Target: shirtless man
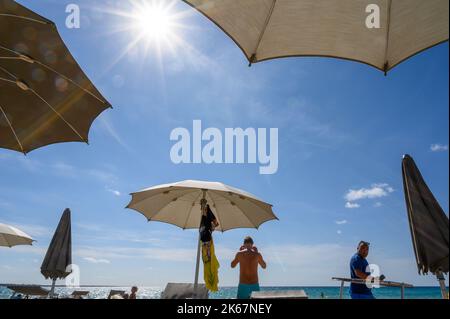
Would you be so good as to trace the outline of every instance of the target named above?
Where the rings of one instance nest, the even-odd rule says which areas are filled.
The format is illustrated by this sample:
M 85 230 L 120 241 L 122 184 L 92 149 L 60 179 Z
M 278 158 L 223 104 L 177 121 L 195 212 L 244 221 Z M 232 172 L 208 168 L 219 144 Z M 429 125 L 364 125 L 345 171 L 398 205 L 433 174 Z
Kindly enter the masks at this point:
M 240 250 L 236 255 L 235 259 L 231 263 L 231 267 L 235 268 L 239 262 L 240 266 L 240 277 L 237 296 L 238 299 L 249 299 L 253 291 L 260 291 L 258 276 L 258 264 L 264 269 L 266 269 L 266 263 L 263 259 L 262 255 L 260 254 L 255 246 L 251 237 L 247 237 L 244 239 L 244 243 Z

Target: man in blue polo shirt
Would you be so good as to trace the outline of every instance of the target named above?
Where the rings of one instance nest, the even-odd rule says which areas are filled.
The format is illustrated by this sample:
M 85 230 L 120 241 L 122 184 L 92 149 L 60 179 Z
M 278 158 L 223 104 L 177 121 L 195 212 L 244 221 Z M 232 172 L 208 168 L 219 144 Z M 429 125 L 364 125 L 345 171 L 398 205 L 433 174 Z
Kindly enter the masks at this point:
M 357 253 L 353 255 L 350 261 L 350 273 L 352 279 L 361 279 L 365 280 L 371 275 L 368 262 L 366 259 L 368 255 L 369 251 L 369 242 L 362 241 L 358 244 Z M 372 293 L 372 290 L 365 284 L 351 283 L 350 288 L 350 294 L 352 299 L 375 299 Z M 379 279 L 383 281 L 384 277 L 383 275 Z

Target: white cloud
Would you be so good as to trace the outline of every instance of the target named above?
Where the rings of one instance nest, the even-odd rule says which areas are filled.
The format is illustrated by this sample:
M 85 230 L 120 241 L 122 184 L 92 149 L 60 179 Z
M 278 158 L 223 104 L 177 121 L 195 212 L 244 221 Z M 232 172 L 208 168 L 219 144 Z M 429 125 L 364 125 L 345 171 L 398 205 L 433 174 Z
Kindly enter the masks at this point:
M 160 247 L 168 244 L 172 244 L 176 241 L 180 242 L 185 240 L 185 237 L 181 236 L 166 236 L 168 235 L 157 231 L 148 231 L 144 232 L 130 231 L 109 227 L 107 227 L 92 223 L 75 223 L 75 226 L 80 230 L 76 235 L 79 239 L 88 242 L 106 242 L 117 241 L 144 244 L 149 244 Z M 115 236 L 111 236 L 110 234 L 115 234 Z
M 67 177 L 76 177 L 76 171 L 74 167 L 68 164 L 61 162 L 59 162 L 52 165 L 53 170 L 60 174 Z
M 112 173 L 97 169 L 89 169 L 85 171 L 86 174 L 100 181 L 111 184 L 116 184 L 118 178 L 113 174 Z
M 53 231 L 50 228 L 39 225 L 25 224 L 19 224 L 17 223 L 0 220 L 3 223 L 15 227 L 24 232 L 33 238 L 36 237 L 49 237 L 53 235 Z
M 44 257 L 46 253 L 47 249 L 47 247 L 40 247 L 35 245 L 31 246 L 27 245 L 22 245 L 20 246 L 16 246 L 15 245 L 14 250 L 8 250 L 15 253 L 18 253 L 31 254 L 38 255 Z
M 92 257 L 85 257 L 83 258 L 86 262 L 87 261 L 91 263 L 98 264 L 110 264 L 110 261 L 106 259 L 99 259 Z
M 109 189 L 108 187 L 107 191 L 115 195 L 116 196 L 121 196 L 121 192 L 117 190 L 113 189 Z
M 346 220 L 339 220 L 334 222 L 338 225 L 343 225 L 348 223 L 348 221 Z
M 4 200 L 3 201 L 0 197 L 0 207 L 9 208 L 13 206 L 12 204 Z
M 75 227 L 76 226 L 81 229 L 88 231 L 91 231 L 98 232 L 103 230 L 101 226 L 95 224 L 79 223 L 75 223 Z
M 376 202 L 374 205 L 374 207 L 379 208 L 377 207 L 381 207 L 384 205 L 380 202 Z
M 337 234 L 340 235 L 342 234 L 342 231 L 341 230 L 337 230 Z
M 0 160 L 7 159 L 8 159 L 12 156 L 10 154 L 6 153 L 0 153 Z
M 359 208 L 360 206 L 359 204 L 350 202 L 347 202 L 345 205 L 345 207 L 350 209 Z
M 99 260 L 122 259 L 132 259 L 139 258 L 154 260 L 178 262 L 191 262 L 196 255 L 196 249 L 189 249 L 177 248 L 173 249 L 169 248 L 145 248 L 123 247 L 84 247 L 76 250 L 75 255 L 92 262 L 94 259 Z
M 374 184 L 369 188 L 363 188 L 355 190 L 354 189 L 350 189 L 345 196 L 345 199 L 349 202 L 353 202 L 364 199 L 370 199 L 379 198 L 387 196 L 395 190 L 387 184 L 383 183 L 384 184 Z
M 441 152 L 448 151 L 449 149 L 448 145 L 437 144 L 433 144 L 430 146 L 430 150 L 433 152 Z

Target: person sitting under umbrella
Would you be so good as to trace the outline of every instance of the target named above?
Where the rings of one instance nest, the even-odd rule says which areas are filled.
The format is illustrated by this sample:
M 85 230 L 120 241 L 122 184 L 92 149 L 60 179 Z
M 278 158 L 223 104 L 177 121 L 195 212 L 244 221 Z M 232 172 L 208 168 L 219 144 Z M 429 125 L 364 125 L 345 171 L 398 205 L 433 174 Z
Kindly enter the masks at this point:
M 202 214 L 200 226 L 199 230 L 200 232 L 200 239 L 202 243 L 202 251 L 205 251 L 205 254 L 202 254 L 204 264 L 210 261 L 211 255 L 211 249 L 212 233 L 219 224 L 215 216 L 211 210 L 209 205 L 205 205 L 206 201 L 202 203 Z
M 131 294 L 129 295 L 129 299 L 137 299 L 137 294 L 138 288 L 137 286 L 133 286 L 131 289 Z

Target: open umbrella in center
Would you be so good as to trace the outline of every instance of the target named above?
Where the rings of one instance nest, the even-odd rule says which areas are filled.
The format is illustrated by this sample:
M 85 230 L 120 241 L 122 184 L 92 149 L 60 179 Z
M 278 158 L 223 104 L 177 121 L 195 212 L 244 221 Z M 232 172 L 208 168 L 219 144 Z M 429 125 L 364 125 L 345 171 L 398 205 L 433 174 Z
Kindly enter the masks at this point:
M 198 229 L 201 221 L 201 200 L 205 199 L 211 207 L 219 223 L 217 230 L 224 231 L 236 228 L 257 228 L 264 222 L 277 219 L 272 210 L 272 205 L 266 203 L 248 192 L 217 182 L 188 180 L 179 182 L 151 187 L 131 194 L 133 198 L 126 208 L 133 209 L 141 213 L 150 221 L 157 221 L 172 224 L 185 229 Z M 197 288 L 200 256 L 200 239 L 197 254 L 195 278 L 194 284 Z

